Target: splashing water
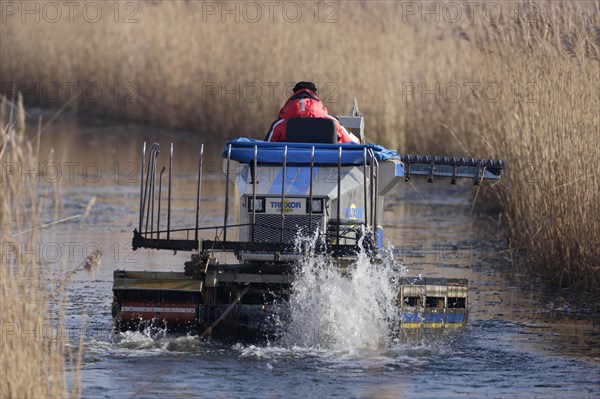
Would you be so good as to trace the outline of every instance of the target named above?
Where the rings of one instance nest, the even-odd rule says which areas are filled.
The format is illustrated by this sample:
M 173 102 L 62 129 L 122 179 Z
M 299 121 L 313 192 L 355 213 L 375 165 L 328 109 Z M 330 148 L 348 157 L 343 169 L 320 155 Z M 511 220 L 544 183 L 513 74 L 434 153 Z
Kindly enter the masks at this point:
M 329 256 L 314 253 L 316 237 L 314 237 L 304 244 L 310 249 L 307 254 L 299 263 L 289 302 L 289 319 L 281 342 L 286 346 L 314 347 L 348 351 L 367 349 L 374 350 L 390 347 L 399 320 L 398 309 L 396 303 L 398 294 L 397 279 L 403 274 L 404 268 L 397 269 L 389 249 L 383 252 L 383 262 L 373 263 L 362 250 L 355 263 L 346 269 L 342 268 Z

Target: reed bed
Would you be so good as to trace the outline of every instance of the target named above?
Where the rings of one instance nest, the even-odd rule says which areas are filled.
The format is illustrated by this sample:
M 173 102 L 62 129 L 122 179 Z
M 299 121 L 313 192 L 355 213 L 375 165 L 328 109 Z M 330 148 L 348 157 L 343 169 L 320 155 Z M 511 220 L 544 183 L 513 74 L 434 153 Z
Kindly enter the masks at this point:
M 18 165 L 20 170 L 34 170 L 38 159 L 35 145 L 25 139 L 25 112 L 21 100 L 15 108 L 7 110 L 7 102 L 4 97 L 0 102 L 0 161 L 2 165 L 0 208 L 0 366 L 0 398 L 23 398 L 80 397 L 79 372 L 82 352 L 71 348 L 63 323 L 64 315 L 60 289 L 56 289 L 49 270 L 45 270 L 38 257 L 41 239 L 37 229 L 40 225 L 44 199 L 38 195 L 35 178 L 25 179 L 10 166 Z
M 536 20 L 528 22 L 517 19 L 499 26 L 487 26 L 474 32 L 464 31 L 464 38 L 479 50 L 470 57 L 482 67 L 478 75 L 494 74 L 508 83 L 509 87 L 520 88 L 520 93 L 512 98 L 506 97 L 495 103 L 481 101 L 474 115 L 473 130 L 479 134 L 479 151 L 487 147 L 490 155 L 507 159 L 509 166 L 504 182 L 496 191 L 504 212 L 508 217 L 511 246 L 532 272 L 541 275 L 559 287 L 587 288 L 600 293 L 600 167 L 597 161 L 600 155 L 600 2 L 554 2 L 541 9 Z
M 600 291 L 600 234 L 598 168 L 600 65 L 600 1 L 479 2 L 470 15 L 464 2 L 322 2 L 300 3 L 302 16 L 297 22 L 282 13 L 285 2 L 268 17 L 266 5 L 259 2 L 263 16 L 257 20 L 245 2 L 217 2 L 171 1 L 135 3 L 137 8 L 124 8 L 129 3 L 119 2 L 121 13 L 115 19 L 114 2 L 102 3 L 104 18 L 92 24 L 76 13 L 72 21 L 29 23 L 12 17 L 0 26 L 3 81 L 25 87 L 27 101 L 54 107 L 66 106 L 81 112 L 198 131 L 200 135 L 223 138 L 243 135 L 261 138 L 290 90 L 286 85 L 302 79 L 318 82 L 321 96 L 332 113 L 345 114 L 355 94 L 367 122 L 367 137 L 403 152 L 434 152 L 504 158 L 510 167 L 494 191 L 509 222 L 508 236 L 519 261 L 558 286 L 576 285 Z M 53 98 L 42 89 L 56 83 L 62 90 L 62 96 Z M 98 99 L 81 89 L 92 84 L 103 93 Z M 487 3 L 501 10 L 503 16 L 482 13 Z M 453 3 L 462 6 L 460 19 L 449 7 Z M 218 6 L 216 14 L 206 9 L 207 3 Z

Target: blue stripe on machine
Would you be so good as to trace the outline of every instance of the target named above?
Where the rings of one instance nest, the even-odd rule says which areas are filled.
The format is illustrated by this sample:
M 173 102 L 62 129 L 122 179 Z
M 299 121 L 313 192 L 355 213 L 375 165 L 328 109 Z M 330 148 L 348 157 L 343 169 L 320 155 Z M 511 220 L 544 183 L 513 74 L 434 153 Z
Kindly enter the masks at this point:
M 286 170 L 285 195 L 307 195 L 309 190 L 310 182 L 310 167 L 287 166 Z M 278 174 L 276 175 L 268 193 L 270 195 L 281 196 L 283 170 L 280 170 Z M 318 167 L 313 167 L 313 182 L 317 182 L 318 171 Z
M 415 322 L 421 322 L 421 317 L 419 313 L 414 313 L 402 312 L 401 316 L 402 318 L 402 322 L 414 323 Z
M 446 322 L 449 323 L 463 323 L 465 320 L 465 314 L 463 313 L 452 313 L 448 312 L 446 316 Z
M 441 313 L 424 313 L 424 321 L 427 323 L 438 322 L 442 322 L 443 320 L 443 314 Z
M 404 175 L 404 164 L 400 163 L 396 163 L 395 168 L 395 176 L 398 177 L 403 177 Z

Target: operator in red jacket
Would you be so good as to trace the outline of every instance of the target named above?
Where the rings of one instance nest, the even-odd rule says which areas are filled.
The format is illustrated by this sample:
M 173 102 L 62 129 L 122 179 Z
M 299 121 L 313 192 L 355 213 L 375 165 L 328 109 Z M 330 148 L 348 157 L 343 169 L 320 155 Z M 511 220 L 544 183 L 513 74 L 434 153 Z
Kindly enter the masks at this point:
M 293 89 L 293 94 L 286 102 L 279 112 L 278 119 L 274 121 L 264 141 L 275 142 L 280 142 L 285 141 L 286 123 L 289 118 L 299 117 L 320 118 L 330 118 L 334 120 L 336 128 L 339 143 L 351 143 L 349 142 L 359 143 L 358 138 L 349 132 L 341 125 L 337 119 L 329 115 L 326 108 L 316 94 L 317 89 L 314 83 L 310 82 L 298 82 Z

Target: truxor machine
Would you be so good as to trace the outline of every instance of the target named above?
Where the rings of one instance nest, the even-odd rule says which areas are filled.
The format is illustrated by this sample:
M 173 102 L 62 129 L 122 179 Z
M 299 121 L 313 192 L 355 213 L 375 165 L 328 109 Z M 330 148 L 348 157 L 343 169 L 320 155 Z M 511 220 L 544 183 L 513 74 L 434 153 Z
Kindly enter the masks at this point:
M 298 235 L 316 237 L 315 251 L 329 254 L 340 268 L 351 274 L 352 263 L 360 251 L 366 251 L 375 263 L 379 259 L 383 231 L 380 227 L 385 195 L 399 182 L 421 175 L 430 182 L 441 179 L 454 183 L 459 179 L 469 179 L 478 185 L 485 180 L 499 180 L 504 166 L 502 161 L 455 157 L 401 155 L 374 144 L 338 144 L 333 122 L 327 119 L 294 118 L 287 122 L 286 142 L 274 143 L 242 138 L 227 142 L 222 152 L 225 193 L 222 226 L 199 226 L 199 214 L 202 187 L 203 149 L 200 153 L 196 206 L 189 219 L 195 219 L 194 227 L 173 229 L 170 224 L 171 206 L 171 178 L 173 145 L 170 150 L 166 228 L 160 226 L 163 166 L 159 180 L 156 172 L 158 144 L 153 144 L 146 162 L 146 144 L 143 149 L 139 225 L 133 236 L 133 249 L 144 248 L 192 252 L 191 259 L 177 271 L 143 272 L 116 270 L 114 276 L 112 312 L 117 329 L 139 328 L 150 323 L 196 331 L 201 336 L 216 334 L 226 336 L 250 334 L 269 337 L 274 331 L 273 314 L 284 309 L 294 278 L 295 265 L 307 250 L 297 242 Z M 405 277 L 399 280 L 398 295 L 399 328 L 463 326 L 467 319 L 468 281 L 464 279 L 424 278 Z M 362 116 L 340 117 L 340 122 L 364 141 Z M 199 231 L 216 228 L 220 234 L 213 240 L 199 239 Z M 230 253 L 232 261 L 220 262 L 224 253 Z

